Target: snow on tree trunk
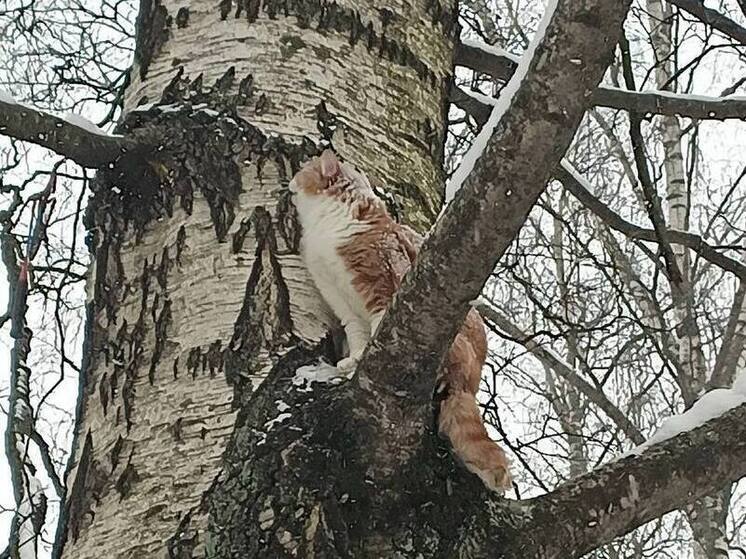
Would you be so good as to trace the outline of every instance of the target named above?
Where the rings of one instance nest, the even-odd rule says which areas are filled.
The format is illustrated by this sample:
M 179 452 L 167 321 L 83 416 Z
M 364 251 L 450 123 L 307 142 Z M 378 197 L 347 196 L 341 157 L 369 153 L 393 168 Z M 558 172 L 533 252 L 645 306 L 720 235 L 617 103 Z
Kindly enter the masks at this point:
M 308 495 L 297 497 L 308 508 L 285 511 L 281 502 L 251 502 L 247 485 L 231 488 L 240 457 L 228 455 L 221 475 L 221 460 L 231 437 L 256 436 L 250 447 L 261 454 L 264 433 L 243 431 L 248 414 L 267 416 L 266 431 L 282 428 L 283 416 L 316 394 L 290 384 L 295 369 L 324 355 L 334 361 L 335 346 L 326 334 L 334 324 L 298 257 L 299 229 L 285 187 L 293 172 L 325 142 L 387 185 L 391 210 L 421 231 L 431 223 L 439 208 L 445 100 L 455 31 L 453 6 L 397 0 L 382 8 L 345 2 L 223 0 L 219 3 L 197 0 L 186 5 L 168 0 L 141 0 L 135 61 L 125 102 L 123 132 L 150 126 L 168 130 L 162 150 L 148 155 L 149 166 L 125 156 L 115 168 L 99 174 L 87 216 L 94 259 L 90 274 L 87 330 L 76 434 L 57 551 L 63 558 L 126 557 L 279 556 L 294 549 L 343 545 L 327 539 L 354 490 L 332 507 L 330 496 L 318 497 L 326 473 L 342 474 L 340 463 L 288 470 L 307 473 Z M 275 475 L 290 455 L 277 451 L 248 484 L 281 483 Z M 236 421 L 236 410 L 268 377 L 283 385 L 258 389 L 288 394 L 287 398 L 261 398 Z M 260 535 L 245 545 L 240 534 L 222 531 L 226 514 L 246 514 L 246 534 Z M 289 453 L 301 434 L 290 432 L 284 440 Z M 290 476 L 287 489 L 304 486 Z M 340 429 L 337 436 L 365 436 Z M 325 419 L 331 431 L 335 416 Z M 289 497 L 280 487 L 273 494 Z M 207 512 L 212 514 L 209 539 Z M 350 404 L 341 396 L 335 405 Z
M 674 306 L 675 336 L 678 342 L 679 374 L 686 376 L 679 381 L 687 408 L 703 393 L 707 379 L 707 367 L 702 349 L 701 335 L 694 310 L 694 294 L 692 289 L 690 251 L 682 245 L 673 244 L 672 248 L 680 273 L 681 285 L 673 285 L 671 290 Z M 688 189 L 681 145 L 682 130 L 677 116 L 662 116 L 661 120 L 664 166 L 665 171 L 668 227 L 681 231 L 689 231 L 689 200 L 691 195 Z M 695 541 L 693 549 L 696 558 L 703 559 L 728 556 L 728 548 L 725 538 L 725 524 L 730 492 L 726 490 L 704 498 L 686 508 Z M 651 22 L 651 34 L 656 56 L 655 76 L 656 86 L 659 90 L 675 90 L 675 56 L 672 38 L 673 12 L 670 5 L 659 0 L 646 0 Z

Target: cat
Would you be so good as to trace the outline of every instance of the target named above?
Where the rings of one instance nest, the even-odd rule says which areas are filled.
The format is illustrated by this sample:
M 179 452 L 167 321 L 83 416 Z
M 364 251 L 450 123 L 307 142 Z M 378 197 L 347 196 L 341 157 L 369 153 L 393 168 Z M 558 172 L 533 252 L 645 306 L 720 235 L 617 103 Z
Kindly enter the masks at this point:
M 415 259 L 423 239 L 412 229 L 393 220 L 382 201 L 374 192 L 366 176 L 349 163 L 341 163 L 332 150 L 328 149 L 299 169 L 289 184 L 302 228 L 301 253 L 319 292 L 344 327 L 350 354 L 338 362 L 337 367 L 345 373 L 354 369 L 367 343 L 374 333 L 389 303 Z M 438 417 L 438 432 L 450 441 L 455 453 L 468 469 L 481 478 L 488 488 L 501 492 L 511 488 L 508 460 L 502 449 L 490 439 L 481 418 L 475 396 L 478 390 L 487 347 L 484 325 L 478 313 L 471 308 L 450 349 L 437 384 L 440 403 Z

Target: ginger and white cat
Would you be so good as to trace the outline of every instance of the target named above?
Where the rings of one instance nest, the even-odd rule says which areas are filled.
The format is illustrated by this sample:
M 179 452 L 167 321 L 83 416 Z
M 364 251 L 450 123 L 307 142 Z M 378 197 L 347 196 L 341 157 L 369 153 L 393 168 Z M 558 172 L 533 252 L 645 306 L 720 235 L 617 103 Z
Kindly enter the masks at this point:
M 356 365 L 367 343 L 374 333 L 389 303 L 415 259 L 422 240 L 418 234 L 408 227 L 395 222 L 388 213 L 383 202 L 374 193 L 366 176 L 347 163 L 341 163 L 330 149 L 308 163 L 295 175 L 290 184 L 303 232 L 301 248 L 304 260 L 320 292 L 345 329 L 350 355 L 336 363 L 340 370 L 351 371 Z M 478 390 L 487 347 L 483 321 L 475 310 L 471 310 L 454 341 L 438 382 L 438 391 L 441 395 L 438 423 L 440 434 L 448 438 L 455 452 L 469 470 L 478 475 L 489 489 L 503 491 L 512 487 L 507 458 L 501 448 L 489 438 L 481 418 L 475 397 Z

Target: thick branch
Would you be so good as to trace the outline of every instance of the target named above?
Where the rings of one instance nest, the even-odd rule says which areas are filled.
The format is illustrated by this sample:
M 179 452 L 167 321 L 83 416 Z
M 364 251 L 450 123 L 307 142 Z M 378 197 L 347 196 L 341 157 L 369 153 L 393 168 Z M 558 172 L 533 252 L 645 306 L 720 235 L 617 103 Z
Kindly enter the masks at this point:
M 480 127 L 487 121 L 492 110 L 492 106 L 483 102 L 467 93 L 452 82 L 449 94 L 449 101 L 475 119 Z
M 669 0 L 670 3 L 691 14 L 704 23 L 709 25 L 727 36 L 742 44 L 746 45 L 746 29 L 734 21 L 713 9 L 705 7 L 702 0 Z
M 667 92 L 638 92 L 608 87 L 600 87 L 595 90 L 591 99 L 593 105 L 637 112 L 643 114 L 679 115 L 686 118 L 720 120 L 746 118 L 746 98 L 742 97 L 727 98 L 674 94 Z M 455 60 L 456 64 L 485 73 L 499 80 L 506 80 L 515 70 L 516 66 L 515 62 L 506 57 L 496 55 L 473 46 L 460 44 L 456 49 Z M 453 86 L 450 95 L 450 100 L 475 118 L 481 125 L 489 115 L 490 107 Z
M 474 46 L 459 43 L 455 48 L 454 57 L 454 63 L 489 75 L 498 80 L 505 81 L 509 80 L 517 67 L 517 63 L 506 56 L 498 56 Z
M 84 167 L 97 168 L 103 167 L 115 161 L 125 153 L 132 150 L 145 147 L 144 143 L 133 139 L 96 133 L 58 117 L 20 104 L 0 100 L 0 134 L 46 147 L 74 161 Z
M 519 328 L 509 319 L 491 305 L 481 303 L 477 308 L 484 318 L 493 323 L 508 336 L 520 343 L 530 352 L 583 394 L 591 402 L 600 408 L 609 418 L 613 420 L 626 436 L 636 444 L 640 444 L 645 440 L 642 434 L 620 409 L 609 400 L 600 388 L 595 387 L 576 373 L 571 367 L 552 352 L 543 347 Z
M 679 95 L 661 91 L 651 92 L 637 92 L 614 88 L 598 88 L 591 99 L 594 105 L 636 112 L 643 114 L 649 113 L 673 116 L 677 115 L 694 119 L 707 119 L 718 120 L 746 118 L 746 98 L 742 97 L 725 98 L 688 95 Z
M 526 524 L 517 532 L 518 540 L 512 543 L 506 557 L 568 558 L 580 556 L 648 522 L 699 498 L 710 494 L 746 475 L 746 405 L 741 405 L 695 429 L 651 447 L 639 456 L 631 456 L 605 466 L 565 484 L 548 494 L 525 502 L 531 513 Z M 499 537 L 499 531 L 486 530 L 482 548 L 487 551 L 505 543 L 490 540 Z
M 563 161 L 555 173 L 556 178 L 561 181 L 566 189 L 584 206 L 600 218 L 607 225 L 613 229 L 620 232 L 630 239 L 654 242 L 659 242 L 655 231 L 637 226 L 625 220 L 592 194 L 583 184 L 570 164 Z M 698 235 L 682 231 L 672 230 L 667 230 L 667 239 L 671 242 L 685 246 L 693 250 L 704 259 L 737 276 L 746 280 L 746 266 L 740 262 L 724 255 L 706 242 Z
M 516 236 L 570 142 L 583 114 L 587 101 L 608 64 L 630 1 L 594 0 L 583 2 L 562 0 L 558 4 L 526 75 L 476 165 L 425 241 L 419 256 L 369 345 L 358 368 L 356 380 L 363 393 L 360 399 L 375 402 L 380 438 L 393 437 L 386 405 L 381 402 L 388 398 L 392 406 L 408 406 L 423 417 L 429 413 L 435 374 L 469 307 L 469 302 L 476 299 L 498 261 Z M 584 60 L 583 66 L 572 62 L 578 59 Z

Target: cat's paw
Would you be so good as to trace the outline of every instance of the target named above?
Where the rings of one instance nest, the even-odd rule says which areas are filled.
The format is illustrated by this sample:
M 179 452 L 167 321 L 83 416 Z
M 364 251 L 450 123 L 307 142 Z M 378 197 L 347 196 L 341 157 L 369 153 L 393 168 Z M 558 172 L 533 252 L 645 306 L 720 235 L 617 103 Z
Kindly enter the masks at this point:
M 338 370 L 344 373 L 350 373 L 356 369 L 359 359 L 356 357 L 349 356 L 338 361 L 336 366 Z

